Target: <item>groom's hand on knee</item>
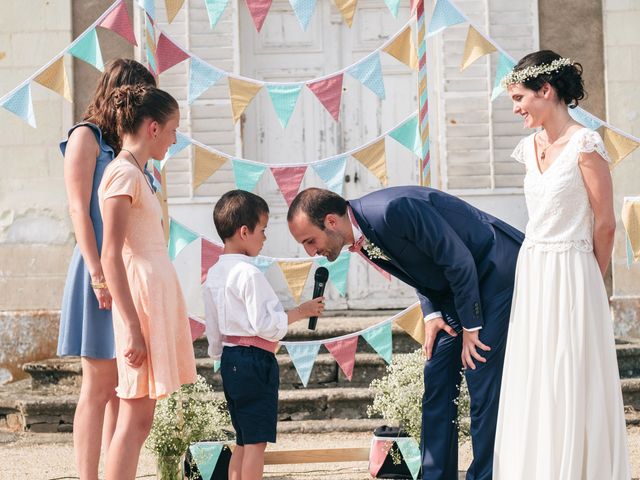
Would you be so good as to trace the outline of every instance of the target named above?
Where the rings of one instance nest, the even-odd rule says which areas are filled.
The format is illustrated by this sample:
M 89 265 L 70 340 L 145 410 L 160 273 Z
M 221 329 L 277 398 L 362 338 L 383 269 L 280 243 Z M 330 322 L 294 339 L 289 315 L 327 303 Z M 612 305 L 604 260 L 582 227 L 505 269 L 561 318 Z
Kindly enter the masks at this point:
M 463 367 L 466 368 L 477 369 L 473 359 L 485 364 L 487 360 L 479 354 L 477 350 L 478 348 L 484 351 L 489 351 L 492 349 L 480 341 L 479 336 L 479 330 L 472 331 L 464 330 L 463 333 L 462 352 L 461 356 Z
M 457 334 L 453 328 L 445 322 L 442 317 L 437 317 L 425 322 L 425 341 L 423 347 L 423 353 L 427 360 L 431 359 L 433 352 L 433 347 L 437 336 L 440 331 L 443 330 L 451 336 L 455 337 Z

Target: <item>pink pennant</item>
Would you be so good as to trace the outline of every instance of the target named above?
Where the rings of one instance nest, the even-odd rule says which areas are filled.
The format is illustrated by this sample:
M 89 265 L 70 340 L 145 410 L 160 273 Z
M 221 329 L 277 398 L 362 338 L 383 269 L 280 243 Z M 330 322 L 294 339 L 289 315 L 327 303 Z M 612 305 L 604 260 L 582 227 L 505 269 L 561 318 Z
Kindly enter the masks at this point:
M 266 17 L 272 4 L 272 0 L 246 0 L 247 6 L 252 16 L 255 25 L 258 32 L 260 32 Z
M 373 478 L 376 478 L 389 452 L 393 445 L 393 441 L 389 441 L 374 439 L 371 446 L 369 462 L 369 472 Z
M 371 265 L 389 281 L 391 281 L 391 275 L 376 264 L 370 259 L 361 251 L 358 251 L 358 254 L 366 261 Z
M 204 283 L 206 279 L 208 271 L 218 260 L 220 255 L 223 253 L 223 247 L 215 244 L 203 238 L 201 240 L 201 283 Z
M 135 46 L 138 45 L 136 40 L 129 15 L 125 4 L 123 0 L 121 0 L 117 7 L 112 10 L 102 21 L 99 26 L 113 31 L 121 36 L 131 44 Z
M 338 121 L 340 109 L 343 79 L 343 75 L 342 73 L 329 78 L 308 84 L 307 83 L 308 88 L 312 91 L 327 110 L 331 114 L 335 121 Z
M 169 39 L 164 33 L 160 33 L 159 40 L 158 38 L 156 53 L 158 74 L 159 74 L 167 70 L 173 66 L 191 57 L 183 50 Z
M 355 357 L 358 340 L 358 335 L 347 339 L 326 343 L 324 345 L 333 356 L 349 381 L 351 381 L 355 362 Z
M 203 335 L 206 329 L 206 325 L 201 321 L 198 320 L 193 317 L 189 317 L 190 328 L 192 341 L 193 342 L 202 335 Z
M 291 205 L 291 203 L 297 194 L 306 171 L 307 167 L 305 165 L 300 167 L 272 167 L 271 170 L 274 177 L 288 205 Z

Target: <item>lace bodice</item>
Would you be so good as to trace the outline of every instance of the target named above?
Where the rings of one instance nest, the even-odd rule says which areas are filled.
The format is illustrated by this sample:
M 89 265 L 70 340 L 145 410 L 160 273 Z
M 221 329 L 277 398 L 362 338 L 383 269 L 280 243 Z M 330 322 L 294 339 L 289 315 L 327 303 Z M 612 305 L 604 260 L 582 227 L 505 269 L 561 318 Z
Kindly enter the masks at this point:
M 544 173 L 540 172 L 535 153 L 534 134 L 522 139 L 513 152 L 512 157 L 525 164 L 527 172 L 524 181 L 524 189 L 529 219 L 526 230 L 525 246 L 537 246 L 545 250 L 562 251 L 573 247 L 583 251 L 591 251 L 593 247 L 593 214 L 578 162 L 580 153 L 597 151 L 606 161 L 610 162 L 602 140 L 598 133 L 585 127 L 574 133 L 558 157 Z

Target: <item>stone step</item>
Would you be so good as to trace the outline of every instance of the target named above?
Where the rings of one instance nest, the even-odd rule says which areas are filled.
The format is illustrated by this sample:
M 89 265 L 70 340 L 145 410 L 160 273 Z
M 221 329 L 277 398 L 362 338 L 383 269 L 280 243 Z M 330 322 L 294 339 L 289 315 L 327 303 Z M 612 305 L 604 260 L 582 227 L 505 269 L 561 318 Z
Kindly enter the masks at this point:
M 319 319 L 316 330 L 308 330 L 306 319 L 291 325 L 287 334 L 283 341 L 301 341 L 320 340 L 337 337 L 356 332 L 381 322 L 393 316 L 398 311 L 390 311 L 387 315 L 365 316 L 361 315 L 355 316 L 336 316 Z M 420 346 L 406 332 L 396 325 L 393 325 L 392 330 L 394 353 L 405 353 L 413 351 Z M 208 356 L 207 352 L 208 342 L 204 336 L 197 339 L 194 343 L 195 358 L 204 358 Z M 357 351 L 365 353 L 376 353 L 372 348 L 363 338 L 359 338 Z M 285 353 L 286 349 L 281 347 L 279 354 Z
M 373 394 L 366 388 L 341 389 L 337 387 L 299 390 L 287 390 L 280 392 L 278 418 L 286 431 L 321 430 L 321 422 L 326 423 L 326 428 L 356 419 L 367 420 L 367 406 L 372 402 Z M 78 396 L 52 388 L 35 392 L 31 389 L 29 380 L 21 380 L 3 388 L 0 394 L 0 430 L 29 431 L 37 433 L 68 432 L 72 430 L 74 414 Z M 346 429 L 351 425 L 359 432 L 364 428 L 361 423 L 349 423 L 339 428 Z M 311 424 L 295 424 L 303 421 L 317 421 Z M 367 429 L 375 422 L 368 422 Z M 222 396 L 222 392 L 217 392 L 216 396 Z

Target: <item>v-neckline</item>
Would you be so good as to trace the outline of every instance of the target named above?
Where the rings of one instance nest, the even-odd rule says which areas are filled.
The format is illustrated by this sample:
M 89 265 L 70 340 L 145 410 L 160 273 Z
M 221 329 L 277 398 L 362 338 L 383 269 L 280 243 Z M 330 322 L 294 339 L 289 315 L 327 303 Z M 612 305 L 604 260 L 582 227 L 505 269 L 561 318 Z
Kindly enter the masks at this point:
M 565 152 L 567 148 L 573 140 L 577 133 L 585 129 L 587 127 L 583 127 L 572 133 L 569 139 L 555 159 L 544 171 L 541 170 L 537 152 L 537 145 L 535 139 L 536 135 L 540 132 L 537 132 L 532 135 L 533 149 L 535 164 L 537 173 L 540 177 L 544 177 L 547 172 L 555 165 Z

